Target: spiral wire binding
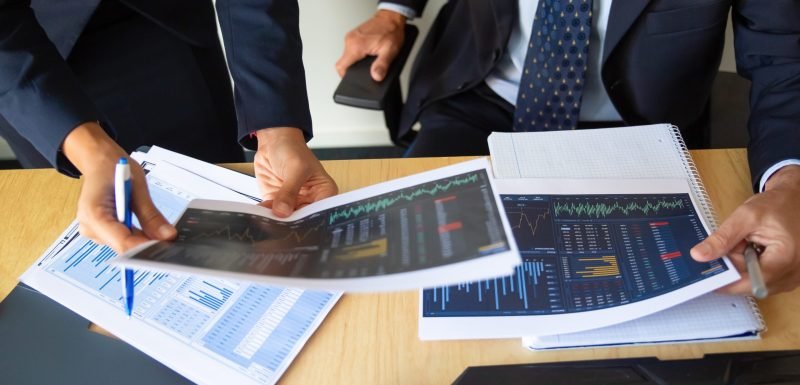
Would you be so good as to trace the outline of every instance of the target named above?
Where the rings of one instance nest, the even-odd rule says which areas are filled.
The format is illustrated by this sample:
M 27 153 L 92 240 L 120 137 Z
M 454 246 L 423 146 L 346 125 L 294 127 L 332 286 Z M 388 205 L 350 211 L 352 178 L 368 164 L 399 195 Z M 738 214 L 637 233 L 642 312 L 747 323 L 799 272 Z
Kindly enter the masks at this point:
M 702 209 L 704 217 L 708 223 L 711 230 L 714 231 L 718 228 L 717 216 L 707 192 L 703 184 L 698 170 L 680 133 L 679 127 L 670 124 L 671 135 L 674 145 L 679 151 L 683 165 L 692 188 L 693 194 L 698 201 Z M 761 333 L 767 330 L 765 321 L 755 299 L 751 296 L 746 296 L 752 311 L 758 322 L 758 332 Z

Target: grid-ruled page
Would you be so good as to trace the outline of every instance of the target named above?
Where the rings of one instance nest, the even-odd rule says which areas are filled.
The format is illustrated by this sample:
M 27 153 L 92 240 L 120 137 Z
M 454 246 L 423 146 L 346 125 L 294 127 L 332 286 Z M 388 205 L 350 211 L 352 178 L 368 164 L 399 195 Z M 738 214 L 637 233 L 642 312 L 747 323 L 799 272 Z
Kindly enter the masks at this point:
M 685 169 L 682 159 L 682 150 L 677 144 L 672 136 L 672 126 L 665 124 L 644 126 L 613 128 L 598 130 L 557 131 L 522 133 L 492 133 L 488 140 L 496 177 L 501 178 L 692 178 L 691 173 Z

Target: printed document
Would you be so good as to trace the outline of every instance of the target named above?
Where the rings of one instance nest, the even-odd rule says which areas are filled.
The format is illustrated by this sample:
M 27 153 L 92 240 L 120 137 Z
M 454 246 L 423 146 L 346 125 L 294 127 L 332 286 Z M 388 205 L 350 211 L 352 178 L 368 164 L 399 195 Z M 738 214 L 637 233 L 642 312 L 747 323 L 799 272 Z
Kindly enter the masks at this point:
M 258 284 L 231 279 L 185 274 L 158 272 L 142 269 L 135 270 L 135 299 L 133 316 L 129 319 L 123 312 L 120 268 L 109 264 L 117 257 L 110 248 L 96 244 L 78 234 L 77 223 L 73 223 L 46 252 L 20 279 L 25 283 L 86 318 L 191 380 L 203 384 L 275 384 L 340 297 L 340 292 L 314 291 Z M 221 199 L 254 205 L 258 192 L 255 179 L 153 147 L 150 152 L 133 154 L 147 171 L 148 186 L 155 204 L 168 220 L 174 221 L 193 198 Z M 202 175 L 216 175 L 212 179 Z

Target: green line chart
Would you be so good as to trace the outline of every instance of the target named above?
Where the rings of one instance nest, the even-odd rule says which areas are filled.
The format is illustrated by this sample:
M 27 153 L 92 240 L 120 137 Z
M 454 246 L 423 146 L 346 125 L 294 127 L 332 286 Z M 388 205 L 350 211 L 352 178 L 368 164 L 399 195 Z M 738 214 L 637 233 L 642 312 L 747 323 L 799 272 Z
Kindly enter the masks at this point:
M 670 214 L 676 211 L 683 211 L 691 205 L 683 199 L 615 199 L 611 200 L 605 199 L 587 199 L 583 200 L 571 200 L 567 201 L 557 200 L 553 203 L 554 215 L 559 218 L 568 216 L 575 218 L 587 218 L 596 219 L 620 216 L 628 217 L 635 216 L 648 216 L 664 214 Z
M 478 173 L 473 172 L 456 176 L 445 182 L 438 182 L 431 185 L 424 184 L 408 188 L 383 196 L 379 196 L 371 199 L 367 199 L 357 202 L 350 206 L 335 210 L 329 214 L 328 223 L 332 224 L 341 219 L 345 220 L 363 215 L 386 210 L 399 202 L 410 202 L 424 196 L 434 197 L 455 188 L 472 184 L 479 182 L 479 177 Z

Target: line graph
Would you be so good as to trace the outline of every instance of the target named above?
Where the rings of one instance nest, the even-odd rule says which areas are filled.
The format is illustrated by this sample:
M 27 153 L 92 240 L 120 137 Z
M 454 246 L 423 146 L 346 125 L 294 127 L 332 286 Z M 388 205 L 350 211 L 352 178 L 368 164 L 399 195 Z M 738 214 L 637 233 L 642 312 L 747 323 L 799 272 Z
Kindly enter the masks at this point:
M 586 198 L 559 198 L 554 200 L 553 207 L 555 216 L 560 219 L 572 218 L 577 219 L 598 219 L 638 217 L 649 216 L 672 215 L 685 211 L 691 204 L 682 198 L 664 199 L 655 199 L 646 197 L 616 198 Z
M 182 232 L 182 239 L 193 241 L 217 239 L 234 242 L 247 242 L 251 244 L 264 241 L 273 241 L 300 244 L 309 239 L 320 239 L 319 232 L 325 228 L 326 224 L 324 219 L 318 219 L 317 216 L 290 223 L 280 222 L 256 215 L 244 214 L 231 215 L 230 213 L 204 210 L 187 209 L 188 218 L 182 222 L 184 229 L 195 228 L 205 230 L 192 232 L 186 231 Z M 221 224 L 216 228 L 206 229 L 208 224 Z M 314 221 L 318 220 L 315 225 L 308 225 Z
M 189 239 L 193 241 L 215 238 L 223 238 L 229 241 L 246 241 L 254 244 L 257 240 L 251 233 L 251 228 L 249 227 L 245 228 L 243 232 L 236 232 L 231 229 L 232 225 L 227 225 L 216 230 L 201 233 L 194 235 Z
M 522 195 L 503 195 L 501 198 L 510 224 L 520 250 L 530 250 L 555 249 L 555 242 L 552 217 L 549 202 L 540 200 L 532 199 L 528 196 Z
M 444 182 L 437 182 L 429 184 L 424 184 L 401 190 L 395 193 L 387 194 L 380 198 L 374 198 L 370 201 L 359 201 L 362 202 L 344 208 L 335 210 L 329 214 L 328 224 L 332 224 L 341 219 L 348 219 L 371 213 L 385 210 L 399 202 L 411 202 L 422 196 L 427 196 L 434 197 L 454 188 L 479 182 L 479 174 L 474 172 L 455 176 Z

